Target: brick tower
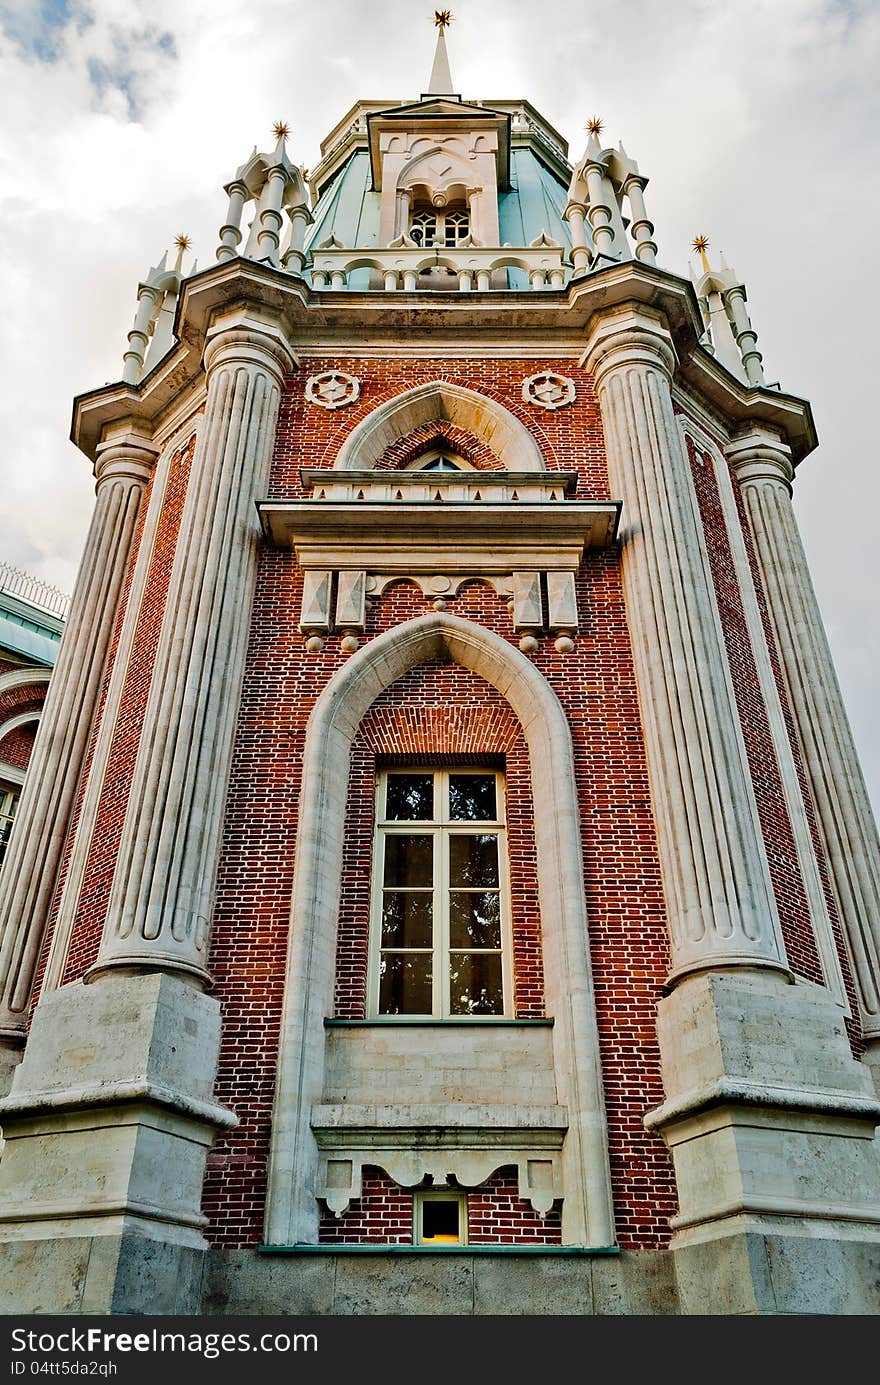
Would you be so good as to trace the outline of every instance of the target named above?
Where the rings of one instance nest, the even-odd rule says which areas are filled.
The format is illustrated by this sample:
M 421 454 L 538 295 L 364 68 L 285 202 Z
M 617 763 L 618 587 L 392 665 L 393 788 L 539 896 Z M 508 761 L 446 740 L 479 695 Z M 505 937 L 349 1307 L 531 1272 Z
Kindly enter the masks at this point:
M 698 237 L 692 283 L 658 266 L 640 168 L 591 121 L 585 154 L 570 166 L 565 141 L 527 101 L 465 101 L 452 90 L 442 13 L 429 92 L 405 106 L 358 102 L 329 135 L 311 176 L 289 161 L 284 126 L 234 174 L 215 265 L 185 273 L 186 242 L 141 283 L 121 381 L 76 399 L 73 438 L 95 467 L 97 498 L 88 544 L 0 881 L 0 1026 L 7 1073 L 0 1180 L 0 1272 L 15 1310 L 63 1312 L 543 1313 L 877 1312 L 880 1259 L 877 1068 L 880 1039 L 880 850 L 790 504 L 795 468 L 817 443 L 808 404 L 765 380 L 741 280 Z

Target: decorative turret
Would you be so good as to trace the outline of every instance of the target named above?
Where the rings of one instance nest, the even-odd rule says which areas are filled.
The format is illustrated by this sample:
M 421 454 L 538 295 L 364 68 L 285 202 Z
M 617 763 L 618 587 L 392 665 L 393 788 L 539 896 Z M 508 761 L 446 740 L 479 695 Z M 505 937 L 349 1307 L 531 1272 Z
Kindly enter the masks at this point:
M 617 150 L 601 147 L 599 141 L 603 126 L 601 118 L 593 116 L 587 124 L 588 140 L 584 155 L 572 174 L 564 216 L 570 227 L 572 242 L 572 258 L 575 276 L 600 269 L 609 263 L 635 258 L 652 265 L 656 263 L 657 246 L 652 238 L 654 228 L 646 213 L 643 192 L 648 180 L 628 157 L 621 142 Z M 632 251 L 624 233 L 623 199 L 628 199 L 631 216 L 630 231 L 634 244 Z M 587 220 L 591 230 L 592 247 L 587 236 Z
M 229 198 L 226 221 L 221 229 L 216 258 L 220 261 L 236 258 L 242 237 L 241 224 L 245 203 L 252 202 L 256 205 L 245 247 L 240 253 L 246 258 L 299 272 L 305 261 L 303 249 L 307 227 L 312 223 L 308 192 L 302 170 L 289 161 L 285 143 L 290 128 L 279 120 L 273 129 L 277 141 L 272 153 L 258 153 L 255 147 L 249 159 L 237 171 L 232 181 L 224 188 Z
M 730 372 L 754 387 L 765 385 L 761 354 L 757 347 L 757 335 L 751 324 L 746 306 L 746 288 L 721 254 L 715 267 L 710 263 L 707 253 L 709 242 L 706 236 L 698 235 L 692 243 L 699 260 L 691 262 L 691 274 L 706 329 L 704 344 Z
M 183 272 L 183 256 L 190 246 L 190 238 L 180 234 L 175 241 L 177 253 L 174 265 L 167 269 L 167 252 L 164 253 L 158 265 L 150 269 L 145 280 L 138 285 L 138 301 L 134 324 L 128 335 L 128 347 L 123 356 L 123 382 L 137 384 L 145 373 L 157 364 L 173 344 L 173 325 L 180 285 L 185 276 Z M 194 260 L 188 274 L 195 273 L 197 266 Z

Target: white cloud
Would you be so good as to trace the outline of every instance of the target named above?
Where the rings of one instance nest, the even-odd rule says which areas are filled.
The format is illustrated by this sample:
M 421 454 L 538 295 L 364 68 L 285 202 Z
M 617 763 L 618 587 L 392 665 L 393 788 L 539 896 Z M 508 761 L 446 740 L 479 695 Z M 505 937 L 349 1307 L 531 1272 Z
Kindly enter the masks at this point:
M 528 96 L 580 153 L 585 118 L 595 111 L 651 178 L 647 196 L 665 267 L 685 273 L 690 238 L 705 230 L 744 277 L 769 377 L 812 400 L 822 446 L 802 467 L 795 500 L 874 801 L 880 804 L 880 721 L 875 710 L 880 656 L 874 514 L 880 497 L 869 422 L 874 385 L 874 231 L 878 215 L 880 12 L 872 0 L 676 0 L 626 0 L 600 9 L 572 0 L 460 0 L 448 39 L 454 74 L 465 97 Z M 70 588 L 92 504 L 87 464 L 66 440 L 73 394 L 118 377 L 138 281 L 180 230 L 192 235 L 201 265 L 212 261 L 226 202 L 220 186 L 281 116 L 292 123 L 291 155 L 314 167 L 320 140 L 357 97 L 398 99 L 418 95 L 429 72 L 433 45 L 430 8 L 410 0 L 326 0 L 319 6 L 282 0 L 125 0 L 0 0 L 0 176 L 5 274 L 0 353 L 4 485 L 0 494 L 0 554 Z

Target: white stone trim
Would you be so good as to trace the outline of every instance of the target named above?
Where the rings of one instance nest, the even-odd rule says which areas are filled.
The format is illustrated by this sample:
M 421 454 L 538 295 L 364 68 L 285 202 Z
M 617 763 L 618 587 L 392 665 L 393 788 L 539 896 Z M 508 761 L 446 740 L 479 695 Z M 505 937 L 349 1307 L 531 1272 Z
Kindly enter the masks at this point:
M 42 687 L 48 684 L 53 670 L 41 668 L 30 667 L 28 668 L 16 669 L 0 675 L 0 694 L 16 689 L 33 685 Z
M 273 1245 L 316 1241 L 318 1150 L 310 1124 L 313 1106 L 321 1102 L 325 1047 L 323 1020 L 331 1011 L 350 746 L 362 717 L 383 690 L 424 660 L 444 656 L 480 674 L 506 698 L 520 721 L 530 752 L 548 1011 L 554 1016 L 554 1062 L 560 1103 L 568 1105 L 569 1127 L 563 1151 L 563 1241 L 568 1244 L 607 1245 L 613 1242 L 612 1202 L 597 1030 L 589 953 L 580 830 L 570 730 L 563 710 L 550 685 L 528 660 L 497 635 L 467 621 L 438 612 L 403 623 L 368 643 L 333 676 L 313 708 L 307 730 L 291 915 L 291 926 L 270 1159 L 265 1237 Z
M 851 1013 L 828 909 L 778 687 L 773 671 L 728 464 L 720 447 L 706 432 L 686 416 L 677 415 L 683 438 L 691 437 L 695 444 L 711 457 L 722 511 L 761 691 L 776 755 L 776 759 L 813 931 L 827 988 L 847 1015 Z
M 7 734 L 23 725 L 32 722 L 38 722 L 40 718 L 40 711 L 32 711 L 16 714 L 0 725 L 0 744 Z
M 23 785 L 25 777 L 25 771 L 4 761 L 0 760 L 0 784 L 4 783 L 13 785 L 20 788 Z
M 489 446 L 507 471 L 544 472 L 546 468 L 538 445 L 524 424 L 493 398 L 444 380 L 434 380 L 402 392 L 378 406 L 357 425 L 345 440 L 334 463 L 335 470 L 369 469 L 375 466 L 391 445 L 426 423 L 445 420 L 472 433 Z

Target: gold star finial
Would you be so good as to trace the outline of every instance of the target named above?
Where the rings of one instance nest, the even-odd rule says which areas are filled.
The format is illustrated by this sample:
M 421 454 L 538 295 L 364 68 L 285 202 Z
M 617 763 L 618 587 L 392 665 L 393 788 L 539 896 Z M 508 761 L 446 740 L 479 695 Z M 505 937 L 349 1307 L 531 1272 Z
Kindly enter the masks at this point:
M 604 126 L 602 119 L 598 116 L 592 116 L 587 123 L 586 128 L 589 133 L 597 137 L 602 133 Z
M 450 10 L 446 9 L 444 10 L 435 10 L 434 15 L 434 25 L 440 29 L 441 33 L 451 24 L 453 17 Z
M 704 234 L 698 234 L 694 239 L 692 243 L 693 249 L 699 254 L 704 272 L 710 272 L 710 267 L 706 252 L 709 246 L 709 238 Z
M 190 248 L 191 244 L 191 239 L 188 235 L 181 233 L 175 238 L 175 247 L 182 252 Z
M 290 131 L 289 126 L 286 122 L 278 121 L 273 127 L 273 132 L 277 140 L 278 139 L 286 138 L 289 134 Z

